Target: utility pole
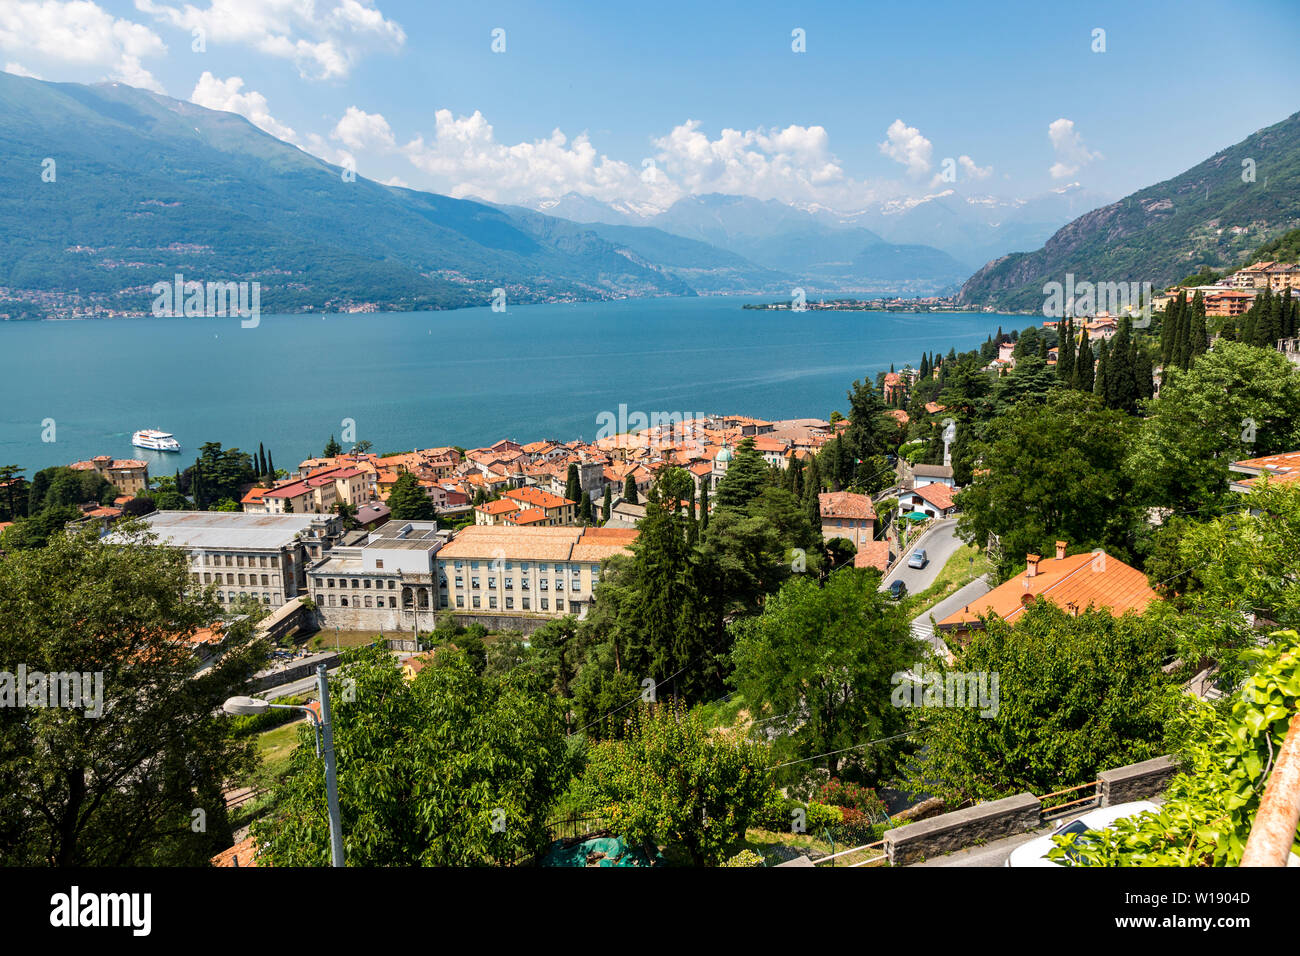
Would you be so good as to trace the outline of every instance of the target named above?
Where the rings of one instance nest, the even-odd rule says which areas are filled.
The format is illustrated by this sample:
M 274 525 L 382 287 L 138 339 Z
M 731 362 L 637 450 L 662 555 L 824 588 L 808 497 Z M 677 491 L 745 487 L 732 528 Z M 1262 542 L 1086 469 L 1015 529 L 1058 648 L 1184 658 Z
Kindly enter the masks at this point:
M 321 707 L 321 724 L 329 817 L 332 867 L 341 867 L 345 865 L 338 795 L 335 753 L 334 749 L 328 680 L 326 664 L 322 662 L 317 667 L 318 688 Z

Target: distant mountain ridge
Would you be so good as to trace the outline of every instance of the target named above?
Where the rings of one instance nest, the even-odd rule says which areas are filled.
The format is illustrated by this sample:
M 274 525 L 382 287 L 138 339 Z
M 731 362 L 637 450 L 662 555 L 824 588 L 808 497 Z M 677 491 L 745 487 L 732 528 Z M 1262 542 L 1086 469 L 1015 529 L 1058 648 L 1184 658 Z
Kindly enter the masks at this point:
M 1014 310 L 1042 308 L 1044 283 L 1063 280 L 1065 273 L 1073 273 L 1077 279 L 1098 282 L 1151 282 L 1154 289 L 1164 288 L 1205 266 L 1217 272 L 1240 264 L 1254 248 L 1300 225 L 1300 112 L 1259 131 L 1179 175 L 1090 212 L 1061 227 L 1038 251 L 1005 255 L 986 264 L 965 283 L 959 298 L 967 304 Z
M 257 280 L 263 312 L 361 308 L 418 309 L 487 304 L 498 287 L 514 302 L 695 294 L 690 285 L 630 249 L 571 222 L 537 214 L 516 218 L 488 205 L 346 177 L 336 168 L 261 131 L 242 117 L 118 84 L 79 85 L 0 75 L 0 244 L 0 285 L 47 303 L 67 300 L 107 310 L 149 310 L 152 283 L 180 274 L 199 281 Z

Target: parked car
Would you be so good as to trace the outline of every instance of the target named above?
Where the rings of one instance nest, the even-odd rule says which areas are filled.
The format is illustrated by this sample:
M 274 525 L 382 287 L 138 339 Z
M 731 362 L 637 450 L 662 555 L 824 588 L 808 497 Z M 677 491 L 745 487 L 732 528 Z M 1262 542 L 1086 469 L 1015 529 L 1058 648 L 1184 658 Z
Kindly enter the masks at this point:
M 1012 851 L 1005 865 L 1011 867 L 1060 866 L 1064 865 L 1048 858 L 1047 854 L 1055 845 L 1052 837 L 1067 833 L 1080 834 L 1076 838 L 1076 842 L 1086 841 L 1086 833 L 1104 830 L 1119 820 L 1138 816 L 1144 812 L 1158 810 L 1157 804 L 1143 800 L 1124 803 L 1091 811 L 1074 820 L 1063 823 L 1050 834 L 1028 841 Z
M 908 562 L 908 567 L 915 569 L 922 569 L 927 565 L 928 561 L 927 552 L 923 549 L 918 549 L 910 555 Z
M 907 594 L 907 588 L 905 583 L 901 580 L 896 580 L 890 583 L 889 589 L 892 598 L 897 601 L 903 599 Z

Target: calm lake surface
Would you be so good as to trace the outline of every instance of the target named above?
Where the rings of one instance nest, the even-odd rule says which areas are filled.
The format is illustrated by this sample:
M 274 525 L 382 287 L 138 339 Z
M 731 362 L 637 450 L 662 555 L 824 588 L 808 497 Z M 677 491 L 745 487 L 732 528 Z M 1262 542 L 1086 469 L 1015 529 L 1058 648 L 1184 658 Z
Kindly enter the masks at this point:
M 238 318 L 38 322 L 0 322 L 0 464 L 17 463 L 32 472 L 101 454 L 147 459 L 154 474 L 189 465 L 205 440 L 254 452 L 262 441 L 282 469 L 320 452 L 332 433 L 342 441 L 343 419 L 354 419 L 357 440 L 368 439 L 377 453 L 440 445 L 482 446 L 505 436 L 517 440 L 595 438 L 598 414 L 627 405 L 629 412 L 738 413 L 770 418 L 827 417 L 833 408 L 846 412 L 849 383 L 895 365 L 918 364 L 923 351 L 974 348 L 1000 325 L 1008 330 L 1033 324 L 1032 317 L 996 314 L 800 313 L 742 310 L 743 297 L 707 297 L 511 307 L 504 314 L 481 309 L 442 312 L 263 316 L 258 328 L 241 328 Z M 185 450 L 171 456 L 132 448 L 131 434 L 142 427 L 173 431 Z M 53 418 L 55 442 L 42 441 L 43 421 Z

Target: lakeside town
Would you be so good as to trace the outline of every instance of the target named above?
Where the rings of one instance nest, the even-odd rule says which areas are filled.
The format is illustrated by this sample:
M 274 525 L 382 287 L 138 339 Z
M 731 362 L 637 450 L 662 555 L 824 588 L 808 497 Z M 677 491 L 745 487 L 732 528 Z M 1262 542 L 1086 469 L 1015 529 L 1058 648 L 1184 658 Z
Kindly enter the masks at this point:
M 1267 525 L 1278 510 L 1300 509 L 1293 481 L 1300 458 L 1300 363 L 1293 267 L 1268 262 L 1249 267 L 1219 283 L 1185 286 L 1162 294 L 1155 324 L 1105 309 L 996 334 L 971 353 L 924 351 L 919 362 L 852 385 L 844 413 L 774 421 L 742 415 L 607 410 L 594 441 L 504 438 L 478 449 L 444 445 L 383 454 L 329 437 L 322 453 L 281 471 L 264 448 L 251 455 L 209 441 L 184 471 L 152 476 L 146 461 L 101 455 L 27 477 L 13 464 L 0 474 L 0 571 L 37 549 L 138 547 L 176 554 L 190 592 L 214 612 L 183 636 L 189 666 L 204 674 L 260 640 L 277 650 L 246 679 L 261 697 L 320 709 L 311 670 L 321 666 L 338 676 L 394 666 L 407 683 L 465 662 L 482 676 L 545 665 L 564 704 L 562 725 L 602 740 L 637 672 L 675 700 L 740 699 L 771 713 L 740 655 L 731 681 L 683 674 L 699 666 L 699 648 L 668 650 L 695 626 L 677 614 L 694 605 L 742 647 L 805 579 L 828 601 L 843 587 L 856 593 L 850 617 L 866 613 L 898 665 L 920 650 L 926 661 L 911 668 L 915 700 L 882 726 L 907 727 L 906 709 L 921 702 L 928 669 L 958 668 L 988 632 L 1054 643 L 1128 626 L 1162 651 L 1124 665 L 1155 669 L 1166 688 L 1210 707 L 1224 706 L 1240 673 L 1228 648 L 1288 621 L 1290 604 L 1256 595 L 1227 647 L 1169 638 L 1169 627 L 1218 592 L 1205 577 L 1194 583 L 1164 551 L 1199 554 L 1199 535 L 1225 533 L 1212 514 L 1246 514 Z M 870 865 L 906 865 L 926 855 L 935 823 L 954 816 L 948 840 L 971 840 L 962 794 L 984 793 L 983 770 L 961 787 L 926 797 L 916 783 L 917 767 L 947 766 L 948 751 L 907 769 L 918 757 L 900 750 L 887 773 L 847 760 L 786 791 L 779 813 L 825 815 Z M 282 812 L 287 765 L 269 776 L 231 780 L 224 791 L 232 844 L 211 856 L 217 866 L 282 865 L 294 857 L 267 836 Z M 1190 424 L 1178 418 L 1226 375 L 1271 382 L 1261 395 L 1232 397 L 1268 435 L 1209 436 L 1215 450 L 1198 462 L 1148 460 L 1154 449 Z M 1117 742 L 1096 771 L 1120 775 L 1130 795 L 1158 794 L 1178 769 L 1148 741 Z M 756 860 L 811 866 L 839 856 L 819 839 L 774 839 L 775 815 L 757 808 L 742 833 Z M 970 720 L 987 721 L 1016 684 L 1003 669 L 1001 682 L 972 684 Z M 553 819 L 546 830 L 551 856 L 609 839 L 603 823 L 562 823 L 575 834 L 556 840 Z M 566 643 L 611 641 L 633 672 L 566 653 Z M 662 624 L 642 617 L 660 596 L 640 580 L 673 574 L 672 611 Z M 836 804 L 842 773 L 875 782 L 875 792 Z M 794 746 L 807 717 L 771 726 L 771 745 Z M 578 680 L 601 674 L 623 690 L 579 690 Z M 617 844 L 630 865 L 655 865 L 640 847 Z M 1035 473 L 1076 475 L 1077 486 L 1035 482 Z M 1213 507 L 1201 532 L 1176 518 Z M 1114 456 L 1116 437 L 1125 435 L 1134 463 Z M 835 740 L 823 736 L 793 750 L 818 753 Z M 748 734 L 757 715 L 746 709 L 732 731 Z M 644 656 L 657 640 L 669 655 L 661 665 Z M 1065 448 L 1041 447 L 1044 433 L 1066 436 Z M 1112 523 L 1122 487 L 1124 521 Z M 709 610 L 711 588 L 728 603 Z M 1214 613 L 1235 616 L 1236 597 Z M 1056 518 L 1039 524 L 1049 500 Z

